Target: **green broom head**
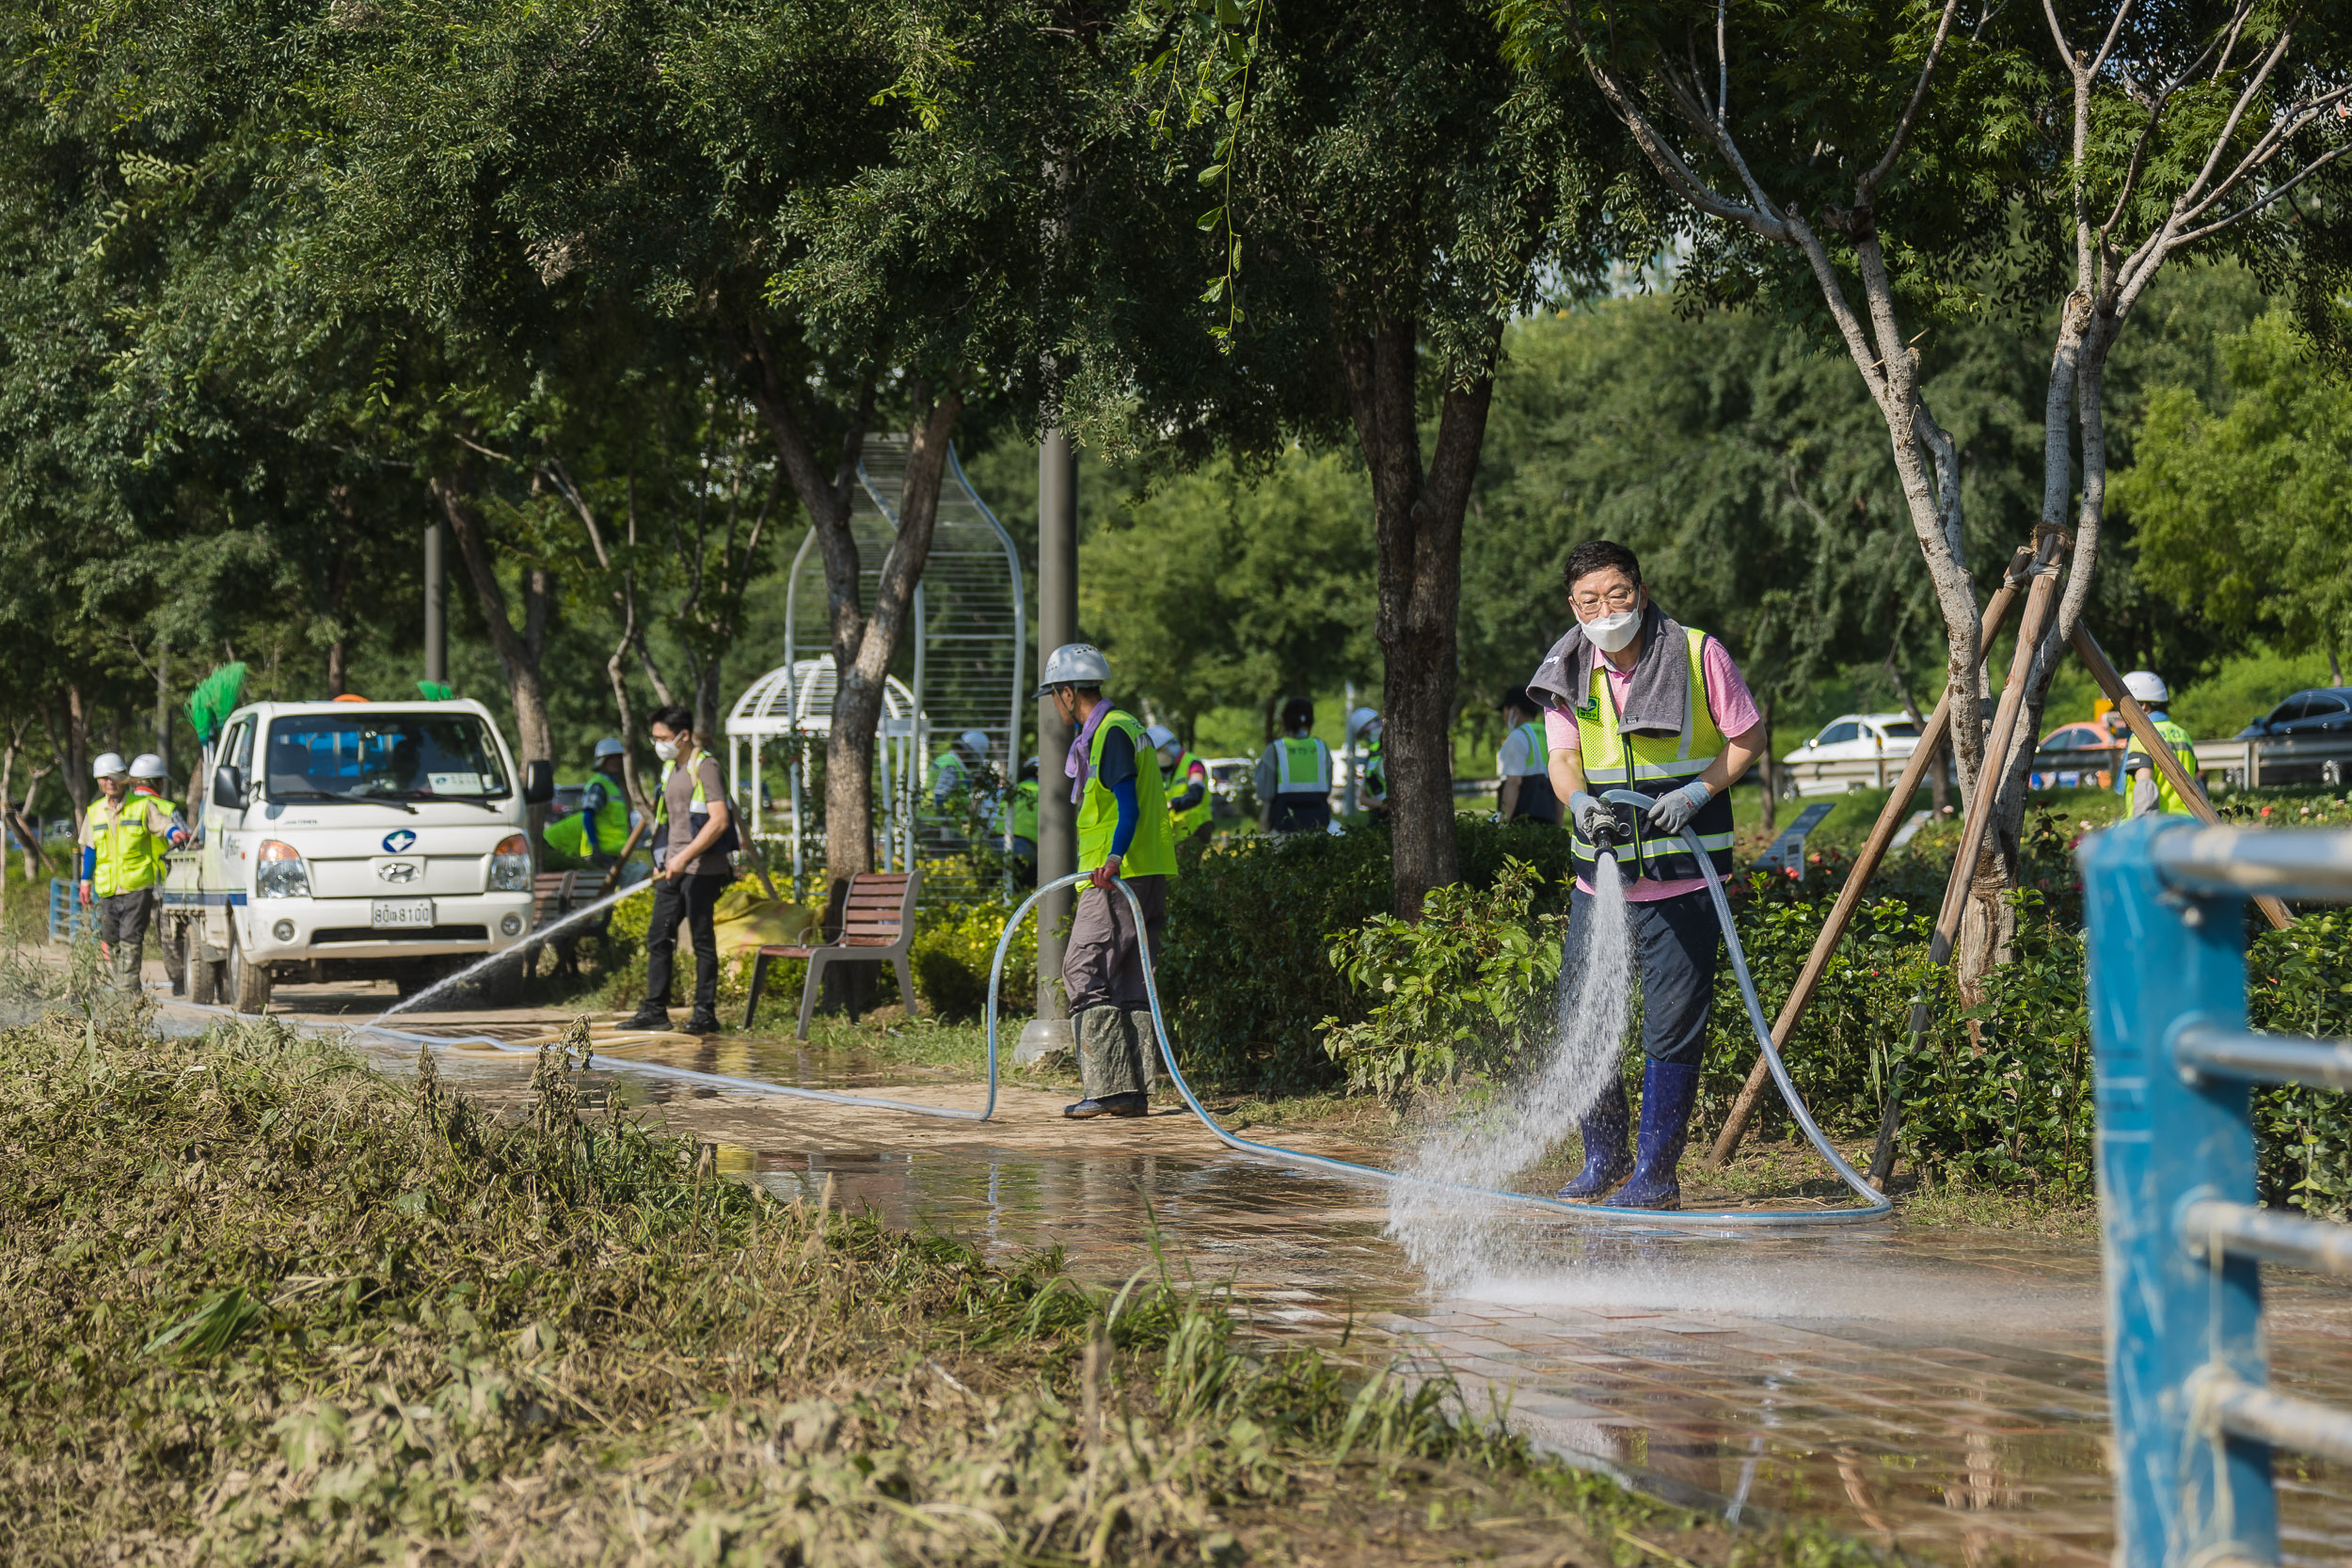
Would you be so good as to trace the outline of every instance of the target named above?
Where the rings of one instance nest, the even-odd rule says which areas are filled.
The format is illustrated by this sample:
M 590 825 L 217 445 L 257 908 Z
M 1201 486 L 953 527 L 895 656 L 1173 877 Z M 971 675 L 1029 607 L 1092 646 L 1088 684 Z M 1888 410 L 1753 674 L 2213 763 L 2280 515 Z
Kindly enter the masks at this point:
M 247 666 L 241 661 L 217 667 L 197 685 L 189 699 L 188 708 L 192 723 L 201 742 L 209 747 L 218 735 L 227 719 L 239 704 L 247 674 Z
M 453 700 L 453 689 L 450 684 L 420 680 L 416 684 L 421 694 L 426 701 L 442 702 Z

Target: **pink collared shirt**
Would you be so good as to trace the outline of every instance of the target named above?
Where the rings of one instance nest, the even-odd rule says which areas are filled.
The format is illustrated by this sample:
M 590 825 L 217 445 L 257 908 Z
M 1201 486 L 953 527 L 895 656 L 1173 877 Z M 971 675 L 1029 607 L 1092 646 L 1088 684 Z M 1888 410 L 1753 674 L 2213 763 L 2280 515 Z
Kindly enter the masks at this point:
M 1711 719 L 1719 732 L 1727 737 L 1742 735 L 1761 724 L 1760 710 L 1726 649 L 1713 636 L 1705 636 L 1700 656 L 1703 687 Z M 1633 882 L 1625 893 L 1629 902 L 1658 901 L 1706 888 L 1704 877 L 1661 882 L 1645 879 Z M 1548 707 L 1544 720 L 1549 751 L 1581 752 L 1574 714 Z M 1610 683 L 1612 697 L 1621 711 L 1631 679 L 1630 670 L 1621 670 L 1603 657 L 1603 668 Z M 1589 895 L 1593 891 L 1587 879 L 1580 878 L 1577 885 Z

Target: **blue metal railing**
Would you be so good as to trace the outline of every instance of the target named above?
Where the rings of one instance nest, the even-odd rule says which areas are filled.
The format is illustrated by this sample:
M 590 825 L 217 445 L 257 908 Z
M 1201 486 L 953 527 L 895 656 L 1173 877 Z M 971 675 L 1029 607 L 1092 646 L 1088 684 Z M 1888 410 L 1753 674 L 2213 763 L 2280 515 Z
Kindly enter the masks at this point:
M 94 936 L 97 929 L 95 910 L 85 910 L 78 900 L 76 883 L 69 879 L 52 879 L 49 885 L 48 932 L 51 942 L 72 942 L 86 935 Z
M 2116 1450 L 2118 1564 L 2129 1568 L 2277 1562 L 2278 1540 L 2269 1451 L 2280 1447 L 2352 1463 L 2352 1413 L 2267 1387 L 2259 1269 L 2265 1261 L 2352 1274 L 2352 1227 L 2258 1206 L 2249 1090 L 2258 1082 L 2352 1088 L 2352 1043 L 2253 1033 L 2247 1027 L 2246 902 L 2252 895 L 2352 902 L 2352 832 L 2206 828 L 2177 816 L 2140 819 L 2092 837 L 2082 851 L 2089 944 L 2089 990 L 2095 1065 L 2110 1400 Z

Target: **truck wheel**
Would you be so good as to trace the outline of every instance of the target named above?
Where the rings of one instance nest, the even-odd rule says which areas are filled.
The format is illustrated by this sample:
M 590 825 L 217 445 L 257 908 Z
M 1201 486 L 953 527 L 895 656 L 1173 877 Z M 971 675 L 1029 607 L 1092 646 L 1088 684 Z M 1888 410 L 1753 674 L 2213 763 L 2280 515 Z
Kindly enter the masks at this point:
M 187 935 L 188 1000 L 202 1006 L 217 1005 L 222 999 L 221 971 L 226 967 L 224 961 L 208 958 L 200 937 L 192 927 Z
M 228 958 L 220 965 L 220 984 L 228 1005 L 242 1014 L 260 1014 L 266 1011 L 271 992 L 271 975 L 265 968 L 248 963 L 232 933 Z
M 188 992 L 189 973 L 188 955 L 190 943 L 190 924 L 183 920 L 165 923 L 161 930 L 161 945 L 164 963 L 172 996 L 185 996 Z

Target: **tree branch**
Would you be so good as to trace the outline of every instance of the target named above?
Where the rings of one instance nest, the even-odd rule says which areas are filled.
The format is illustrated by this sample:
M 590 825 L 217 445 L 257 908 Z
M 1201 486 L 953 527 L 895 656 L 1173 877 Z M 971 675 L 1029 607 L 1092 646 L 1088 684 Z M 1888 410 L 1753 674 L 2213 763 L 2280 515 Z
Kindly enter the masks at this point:
M 1957 14 L 1958 0 L 1947 0 L 1937 30 L 1915 87 L 1895 133 L 1881 161 L 1855 184 L 1855 205 L 1867 209 L 1877 185 L 1892 171 L 1928 92 L 1933 72 Z

